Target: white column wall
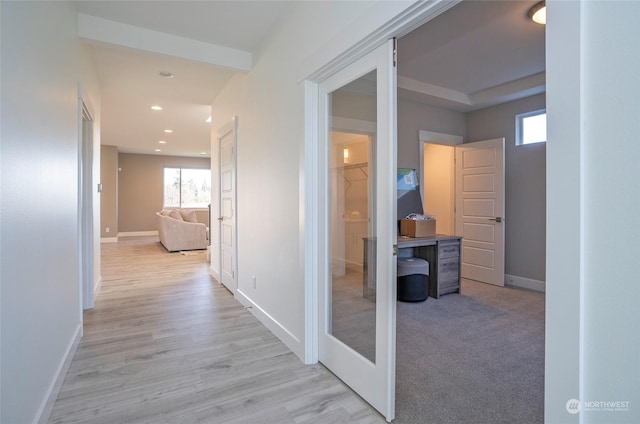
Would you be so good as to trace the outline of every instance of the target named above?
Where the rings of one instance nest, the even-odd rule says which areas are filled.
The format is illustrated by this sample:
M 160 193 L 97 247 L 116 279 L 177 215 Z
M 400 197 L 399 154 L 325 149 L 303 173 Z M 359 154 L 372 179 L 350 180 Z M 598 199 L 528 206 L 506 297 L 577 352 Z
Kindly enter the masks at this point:
M 636 186 L 640 176 L 638 134 L 640 130 L 638 99 L 640 95 L 640 61 L 636 42 L 640 37 L 640 29 L 635 20 L 640 12 L 640 3 L 595 1 L 572 2 L 548 1 L 547 48 L 547 104 L 549 136 L 547 146 L 547 251 L 545 413 L 545 423 L 590 423 L 607 424 L 640 422 L 640 366 L 640 334 L 637 330 L 639 292 L 637 263 L 640 250 L 637 246 L 640 229 L 637 213 L 640 203 L 640 193 Z M 580 401 L 580 412 L 572 415 L 566 408 L 570 398 Z

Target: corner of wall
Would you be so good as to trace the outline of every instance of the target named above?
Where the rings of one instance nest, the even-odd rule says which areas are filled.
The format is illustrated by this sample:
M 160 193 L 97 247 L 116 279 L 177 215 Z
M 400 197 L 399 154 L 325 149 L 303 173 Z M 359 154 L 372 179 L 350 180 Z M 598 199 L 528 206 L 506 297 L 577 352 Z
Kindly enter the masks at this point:
M 239 288 L 236 293 L 236 297 L 240 302 L 247 309 L 298 357 L 301 361 L 305 362 L 304 345 L 298 338 L 286 329 L 286 327 L 269 314 L 256 303 L 243 293 Z
M 82 324 L 79 324 L 75 331 L 73 336 L 64 354 L 47 391 L 37 412 L 36 418 L 35 422 L 39 424 L 47 424 L 60 390 L 80 341 L 82 334 Z

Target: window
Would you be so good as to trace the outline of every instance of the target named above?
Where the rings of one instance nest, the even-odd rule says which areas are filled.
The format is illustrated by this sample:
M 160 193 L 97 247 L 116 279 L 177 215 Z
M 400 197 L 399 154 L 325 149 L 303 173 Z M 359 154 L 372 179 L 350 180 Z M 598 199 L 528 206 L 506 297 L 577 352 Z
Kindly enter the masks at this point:
M 195 208 L 207 208 L 210 203 L 211 195 L 211 171 L 207 169 L 164 167 L 164 207 Z
M 540 110 L 516 115 L 516 145 L 523 145 L 542 142 L 546 142 L 547 138 L 547 127 L 546 110 Z

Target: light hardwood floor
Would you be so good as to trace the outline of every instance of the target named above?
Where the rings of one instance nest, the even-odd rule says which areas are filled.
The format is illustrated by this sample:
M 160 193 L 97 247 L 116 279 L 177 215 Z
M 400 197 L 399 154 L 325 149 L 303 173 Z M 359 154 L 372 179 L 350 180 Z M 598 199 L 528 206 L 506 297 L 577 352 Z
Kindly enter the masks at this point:
M 153 238 L 130 238 L 116 243 L 102 245 L 102 288 L 96 299 L 95 308 L 84 314 L 84 333 L 50 417 L 50 423 L 318 423 L 383 423 L 384 419 L 321 365 L 306 366 L 232 297 L 230 293 L 209 276 L 204 252 L 191 254 L 169 253 Z

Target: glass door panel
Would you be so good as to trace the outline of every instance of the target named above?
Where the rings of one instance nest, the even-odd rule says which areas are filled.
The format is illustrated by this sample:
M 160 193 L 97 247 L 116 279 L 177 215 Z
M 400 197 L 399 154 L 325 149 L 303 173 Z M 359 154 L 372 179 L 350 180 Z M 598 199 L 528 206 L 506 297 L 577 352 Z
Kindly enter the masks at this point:
M 375 228 L 368 224 L 375 221 L 376 209 L 370 192 L 374 189 L 369 169 L 375 169 L 375 158 L 368 153 L 375 150 L 375 134 L 358 133 L 334 127 L 334 121 L 355 116 L 363 118 L 375 128 L 376 116 L 376 71 L 374 70 L 329 94 L 328 105 L 331 119 L 329 150 L 329 198 L 330 202 L 331 314 L 330 334 L 375 364 L 376 328 L 376 300 L 375 291 L 365 279 L 365 243 L 375 237 Z

